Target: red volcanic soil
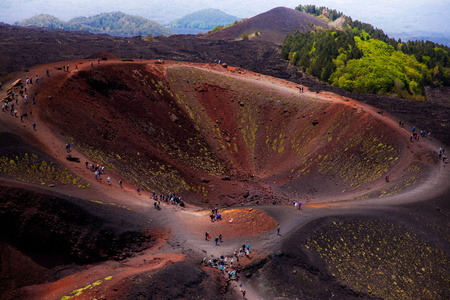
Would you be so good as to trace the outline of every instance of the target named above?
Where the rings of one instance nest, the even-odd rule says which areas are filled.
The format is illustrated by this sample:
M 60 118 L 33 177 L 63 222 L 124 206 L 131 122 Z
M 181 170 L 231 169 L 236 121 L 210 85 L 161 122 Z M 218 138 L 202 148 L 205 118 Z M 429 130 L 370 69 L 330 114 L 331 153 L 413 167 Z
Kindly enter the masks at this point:
M 413 161 L 409 148 L 409 134 L 395 122 L 388 120 L 369 107 L 337 97 L 331 94 L 299 93 L 296 85 L 282 82 L 232 67 L 225 69 L 217 65 L 130 63 L 101 63 L 92 68 L 83 60 L 82 69 L 71 73 L 61 71 L 48 79 L 48 84 L 37 89 L 39 100 L 39 118 L 50 126 L 63 143 L 69 142 L 122 179 L 145 191 L 167 194 L 171 192 L 182 195 L 190 203 L 203 206 L 232 205 L 239 203 L 305 202 L 314 201 L 319 195 L 321 200 L 364 196 L 371 190 L 377 194 L 396 193 L 408 187 L 416 167 L 425 171 L 435 162 L 434 154 L 426 149 L 418 149 Z M 385 174 L 390 175 L 394 188 L 390 191 L 383 191 Z
M 446 144 L 450 144 L 450 134 L 448 130 L 448 115 L 450 115 L 449 88 L 426 88 L 426 95 L 429 101 L 416 101 L 394 98 L 390 96 L 367 94 L 353 94 L 320 82 L 308 76 L 299 69 L 290 65 L 288 61 L 280 59 L 281 47 L 271 41 L 267 42 L 262 40 L 265 32 L 270 32 L 270 28 L 262 32 L 262 38 L 253 38 L 247 41 L 224 39 L 213 39 L 190 35 L 177 35 L 166 37 L 157 37 L 151 42 L 145 40 L 141 37 L 123 38 L 104 35 L 97 35 L 80 31 L 74 32 L 44 28 L 34 28 L 15 26 L 0 23 L 0 53 L 0 81 L 7 82 L 12 78 L 7 74 L 21 70 L 23 71 L 35 65 L 53 63 L 59 61 L 80 59 L 88 57 L 99 58 L 98 54 L 92 56 L 92 53 L 108 52 L 125 59 L 133 58 L 137 59 L 142 56 L 147 59 L 151 58 L 206 63 L 213 62 L 219 59 L 229 65 L 237 66 L 262 74 L 284 79 L 304 85 L 314 92 L 326 91 L 338 94 L 346 98 L 351 98 L 376 107 L 392 114 L 398 118 L 405 121 L 405 125 L 410 128 L 413 126 L 430 131 L 433 137 Z M 284 20 L 270 19 L 262 24 L 282 23 Z M 51 73 L 63 65 L 52 64 L 50 68 Z M 282 40 L 286 33 L 275 33 Z M 293 11 L 297 16 L 306 17 L 299 12 Z M 285 10 L 281 9 L 277 11 L 288 13 L 289 9 Z M 285 32 L 283 28 L 279 26 L 278 31 Z
M 205 228 L 207 228 L 210 233 L 211 240 L 222 234 L 225 239 L 234 239 L 237 237 L 259 235 L 271 230 L 278 224 L 265 212 L 257 209 L 249 208 L 244 209 L 234 209 L 220 210 L 222 220 L 217 220 L 211 221 L 210 215 L 212 211 L 192 212 L 187 212 L 179 217 L 185 222 L 189 232 L 191 232 L 198 236 L 205 236 Z
M 325 92 L 315 93 L 306 88 L 300 94 L 298 85 L 231 66 L 225 68 L 219 65 L 149 61 L 122 61 L 111 57 L 91 67 L 88 59 L 38 66 L 23 73 L 11 74 L 5 88 L 16 79 L 39 74 L 39 84 L 27 85 L 28 104 L 19 96 L 17 118 L 4 111 L 0 117 L 0 164 L 2 177 L 0 201 L 1 233 L 0 245 L 2 298 L 55 299 L 70 298 L 138 299 L 213 298 L 234 299 L 241 297 L 237 283 L 243 283 L 249 299 L 271 299 L 284 296 L 314 298 L 338 296 L 342 298 L 408 297 L 420 290 L 408 288 L 410 280 L 436 293 L 421 293 L 444 299 L 445 273 L 442 268 L 448 258 L 448 232 L 446 206 L 448 165 L 437 160 L 436 149 L 443 145 L 426 137 L 410 142 L 410 129 L 398 127 L 398 120 L 386 113 L 381 114 L 374 108 L 348 98 Z M 238 269 L 238 281 L 231 281 L 226 273 L 201 264 L 202 259 L 215 259 L 223 255 L 232 258 L 234 250 L 251 243 L 250 258 L 242 257 L 233 267 Z M 155 209 L 152 190 L 158 195 L 173 192 L 184 199 L 185 208 L 162 200 L 160 210 Z M 372 273 L 381 257 L 404 267 L 396 273 L 383 263 L 381 273 Z M 414 265 L 420 271 L 410 274 L 406 265 L 413 259 L 426 263 L 427 251 L 435 254 L 425 267 Z M 84 165 L 85 161 L 106 166 L 106 173 L 99 179 Z M 419 250 L 415 253 L 393 256 L 401 248 L 393 248 L 396 244 Z M 392 243 L 382 237 L 383 247 L 370 241 L 385 234 L 403 243 Z M 71 155 L 80 159 L 80 164 L 66 160 L 66 143 L 73 145 Z M 216 206 L 222 214 L 222 221 L 211 222 L 209 214 Z M 359 278 L 382 276 L 368 287 L 365 280 L 351 277 L 357 270 Z M 212 240 L 205 240 L 206 230 L 214 238 L 222 233 L 223 241 L 216 246 Z M 339 265 L 333 259 L 356 258 L 348 264 L 356 270 Z M 356 250 L 364 240 L 370 260 Z M 346 235 L 336 235 L 336 226 L 342 226 Z M 342 242 L 346 245 L 337 251 L 330 246 Z M 432 270 L 438 270 L 426 280 L 419 279 Z M 300 211 L 292 205 L 294 200 L 302 203 Z M 69 72 L 57 68 L 69 64 Z M 19 115 L 33 111 L 21 121 Z M 398 289 L 386 289 L 396 282 Z M 37 104 L 29 103 L 34 95 Z M 4 88 L 0 98 L 7 96 Z M 123 188 L 117 184 L 123 179 Z
M 256 31 L 261 32 L 258 37 L 251 37 L 253 38 L 278 44 L 282 44 L 288 34 L 292 34 L 294 31 L 305 32 L 312 30 L 316 26 L 326 27 L 328 26 L 327 22 L 303 12 L 284 7 L 278 7 L 253 17 L 241 22 L 238 24 L 231 27 L 225 28 L 217 32 L 210 34 L 204 37 L 211 39 L 241 39 L 242 34 L 246 33 L 251 36 Z

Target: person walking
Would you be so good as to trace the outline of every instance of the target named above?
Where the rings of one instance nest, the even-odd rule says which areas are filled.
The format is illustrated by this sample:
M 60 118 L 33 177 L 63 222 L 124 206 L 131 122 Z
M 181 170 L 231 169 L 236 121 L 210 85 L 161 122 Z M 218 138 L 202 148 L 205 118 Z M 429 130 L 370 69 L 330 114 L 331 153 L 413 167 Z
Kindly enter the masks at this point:
M 109 177 L 107 178 L 108 186 L 110 183 L 111 178 Z
M 36 123 L 33 123 L 32 125 L 34 130 L 36 131 Z
M 280 226 L 278 226 L 277 229 L 277 235 L 280 235 Z
M 218 246 L 218 243 L 219 239 L 217 236 L 215 239 L 215 245 Z
M 123 181 L 121 180 L 119 180 L 119 185 L 122 189 L 123 187 Z

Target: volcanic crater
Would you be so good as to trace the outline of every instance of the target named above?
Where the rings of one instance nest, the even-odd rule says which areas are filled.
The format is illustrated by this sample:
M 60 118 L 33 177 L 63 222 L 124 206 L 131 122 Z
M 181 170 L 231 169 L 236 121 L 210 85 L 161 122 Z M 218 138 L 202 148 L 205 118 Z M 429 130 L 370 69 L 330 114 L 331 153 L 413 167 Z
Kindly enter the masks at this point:
M 442 252 L 448 230 L 427 237 L 426 232 L 449 218 L 444 213 L 426 210 L 420 203 L 406 218 L 401 214 L 402 207 L 390 207 L 438 196 L 434 201 L 445 210 L 446 180 L 448 172 L 436 156 L 437 142 L 426 136 L 420 141 L 410 141 L 411 131 L 387 113 L 349 98 L 326 92 L 314 92 L 303 86 L 233 66 L 165 61 L 132 61 L 112 57 L 90 65 L 90 58 L 74 62 L 59 62 L 10 75 L 11 80 L 49 69 L 49 76 L 42 77 L 39 84 L 27 86 L 29 95 L 36 98 L 36 104 L 25 103 L 20 95 L 19 113 L 27 114 L 22 121 L 5 113 L 0 122 L 0 164 L 2 175 L 0 214 L 4 230 L 0 236 L 1 273 L 6 290 L 1 294 L 7 298 L 49 299 L 96 298 L 128 299 L 209 298 L 219 295 L 225 299 L 236 299 L 237 287 L 218 270 L 199 265 L 202 258 L 230 255 L 245 242 L 252 241 L 252 254 L 248 260 L 241 259 L 238 265 L 250 299 L 260 297 L 260 291 L 272 298 L 281 296 L 364 298 L 414 295 L 416 290 L 407 288 L 409 280 L 415 280 L 433 269 L 439 270 L 432 283 L 425 282 L 427 289 L 435 288 L 446 274 L 442 267 L 448 256 L 448 249 Z M 362 272 L 341 265 L 332 260 L 346 258 L 348 250 L 373 229 L 378 237 L 391 229 L 393 237 L 419 248 L 421 243 L 439 258 L 429 261 L 431 267 L 407 277 L 409 256 L 390 256 L 393 248 L 387 243 L 385 257 L 405 267 L 396 276 L 402 277 L 401 288 L 385 289 L 393 279 L 371 288 L 352 277 L 354 273 L 362 278 L 371 272 L 362 268 L 369 263 L 378 265 L 380 246 L 367 240 L 370 259 L 360 257 L 350 265 Z M 155 209 L 152 192 L 162 196 L 171 192 L 183 198 L 185 207 L 162 203 L 162 210 Z M 341 228 L 348 229 L 340 238 L 347 248 L 327 256 L 320 252 L 339 242 L 335 233 Z M 92 163 L 104 166 L 107 173 L 96 180 L 88 165 Z M 421 210 L 427 215 L 427 225 L 419 230 L 412 228 Z M 224 235 L 224 242 L 215 247 L 203 234 L 207 229 L 213 236 Z M 210 222 L 210 209 L 220 207 L 224 221 Z M 64 145 L 69 143 L 79 163 L 67 160 Z M 276 225 L 281 225 L 280 244 L 273 239 Z M 411 241 L 403 237 L 417 232 L 419 237 Z M 184 275 L 181 285 L 174 278 L 173 273 Z M 440 290 L 430 294 L 440 298 L 446 291 Z M 293 201 L 302 203 L 301 210 L 292 206 Z M 428 252 L 424 250 L 419 258 L 424 262 Z M 60 69 L 69 63 L 71 72 Z M 381 263 L 383 273 L 390 267 Z M 327 289 L 316 292 L 324 283 Z M 30 125 L 37 122 L 36 131 Z
M 402 180 L 406 182 L 412 175 L 396 176 L 396 172 L 403 171 L 413 165 L 425 169 L 434 162 L 432 153 L 425 150 L 411 161 L 410 154 L 405 154 L 408 144 L 403 129 L 386 122 L 383 116 L 356 102 L 343 98 L 331 99 L 326 94 L 302 92 L 293 84 L 283 83 L 280 89 L 278 80 L 261 80 L 259 75 L 237 68 L 224 68 L 218 65 L 121 63 L 100 65 L 93 69 L 82 70 L 69 76 L 56 76 L 51 78 L 52 83 L 36 91 L 43 100 L 40 104 L 40 118 L 61 134 L 65 140 L 88 153 L 95 160 L 143 190 L 182 193 L 194 205 L 232 205 L 256 201 L 260 203 L 289 202 L 293 199 L 305 199 L 305 202 L 328 201 L 330 192 L 334 199 L 361 196 L 370 192 L 380 194 L 387 174 L 398 184 L 397 192 L 406 187 Z M 248 189 L 251 197 L 242 198 Z M 236 186 L 235 181 L 244 183 Z

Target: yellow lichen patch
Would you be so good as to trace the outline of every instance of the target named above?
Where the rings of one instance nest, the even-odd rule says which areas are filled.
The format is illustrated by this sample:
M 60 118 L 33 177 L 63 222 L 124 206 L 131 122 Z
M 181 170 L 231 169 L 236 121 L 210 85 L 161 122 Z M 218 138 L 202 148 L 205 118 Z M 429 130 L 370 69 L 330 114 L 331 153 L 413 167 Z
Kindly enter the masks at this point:
M 53 187 L 59 184 L 66 185 L 71 184 L 75 185 L 79 183 L 81 179 L 79 177 L 75 177 L 67 168 L 63 168 L 53 163 L 49 163 L 41 159 L 35 154 L 24 153 L 24 154 L 11 157 L 7 156 L 0 157 L 0 172 L 9 177 L 22 182 L 46 185 Z
M 390 168 L 397 162 L 398 158 L 399 149 L 385 141 L 384 137 L 375 133 L 372 127 L 368 126 L 365 130 L 358 134 L 354 134 L 348 138 L 341 147 L 336 147 L 323 162 L 319 170 L 320 172 L 337 174 L 341 179 L 350 183 L 352 187 L 356 188 L 363 184 L 371 182 L 378 179 L 386 174 Z
M 443 299 L 450 282 L 447 271 L 447 267 L 450 261 L 447 255 L 439 248 L 420 237 L 411 229 L 380 220 L 349 220 L 351 221 L 334 222 L 326 227 L 316 230 L 306 243 L 306 248 L 317 252 L 327 263 L 331 273 L 335 273 L 338 280 L 343 282 L 357 292 L 369 292 L 373 295 L 385 299 L 416 299 L 419 294 L 428 299 Z
M 62 297 L 61 300 L 67 300 L 72 298 L 81 296 L 85 291 L 90 290 L 97 286 L 101 285 L 103 281 L 101 280 L 100 280 L 95 281 L 95 282 L 87 284 L 82 288 L 77 289 L 73 290 L 70 294 Z M 104 279 L 107 280 L 107 281 L 112 279 L 112 276 L 109 276 Z

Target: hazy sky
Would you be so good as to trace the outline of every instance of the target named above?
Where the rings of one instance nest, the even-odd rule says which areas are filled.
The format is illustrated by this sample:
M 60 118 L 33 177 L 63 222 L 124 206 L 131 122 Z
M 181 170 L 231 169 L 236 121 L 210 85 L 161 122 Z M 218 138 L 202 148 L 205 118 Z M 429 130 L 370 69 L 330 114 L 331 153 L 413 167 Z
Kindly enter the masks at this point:
M 371 24 L 388 32 L 397 32 L 404 31 L 408 32 L 423 31 L 450 33 L 450 20 L 447 16 L 450 11 L 450 0 L 331 0 L 313 0 L 309 1 L 287 0 L 187 0 L 82 0 L 0 0 L 0 21 L 11 24 L 41 13 L 51 14 L 65 21 L 78 16 L 91 16 L 103 12 L 120 11 L 130 14 L 142 16 L 164 24 L 192 12 L 206 8 L 217 8 L 227 13 L 240 17 L 250 17 L 276 7 L 281 6 L 293 8 L 299 5 L 312 4 L 336 9 L 353 18 Z

